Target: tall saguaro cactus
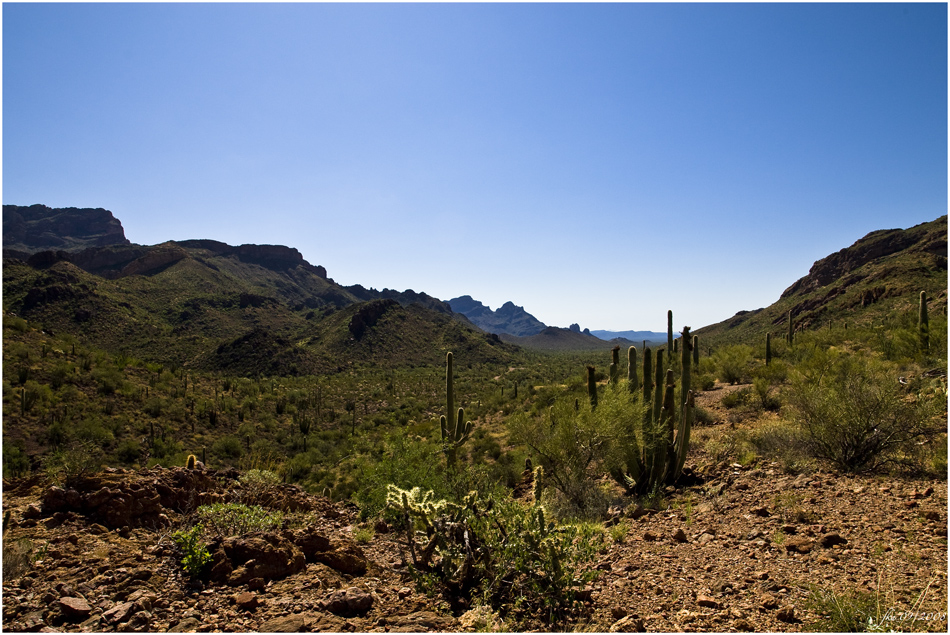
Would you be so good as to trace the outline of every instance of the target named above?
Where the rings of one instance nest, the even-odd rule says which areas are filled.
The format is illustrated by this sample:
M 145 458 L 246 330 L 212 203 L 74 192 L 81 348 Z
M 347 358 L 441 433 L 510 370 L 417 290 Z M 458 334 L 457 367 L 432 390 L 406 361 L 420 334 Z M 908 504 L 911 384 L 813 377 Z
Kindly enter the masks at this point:
M 459 449 L 469 438 L 473 429 L 474 425 L 471 421 L 464 422 L 464 409 L 459 407 L 454 413 L 454 392 L 453 359 L 452 353 L 448 351 L 446 366 L 446 400 L 447 414 L 440 417 L 440 425 L 443 447 L 449 467 L 453 467 L 456 463 Z
M 788 312 L 787 339 L 789 347 L 793 344 L 793 337 L 794 339 L 793 330 L 792 314 L 791 310 Z
M 929 320 L 927 308 L 927 298 L 926 291 L 920 291 L 918 319 L 918 331 L 921 349 L 925 351 L 929 350 Z
M 639 380 L 637 370 L 637 350 L 635 346 L 630 346 L 627 353 L 628 359 L 628 386 L 631 393 L 636 393 L 639 388 Z
M 683 328 L 682 337 L 683 345 L 681 353 L 681 393 L 683 401 L 683 407 L 685 411 L 685 404 L 686 396 L 689 392 L 691 387 L 691 376 L 692 346 L 693 340 L 690 334 L 690 327 L 686 326 Z
M 772 356 L 771 345 L 771 334 L 767 332 L 766 337 L 766 349 L 765 354 L 766 366 L 769 366 L 771 361 Z
M 653 355 L 651 349 L 645 347 L 643 357 L 643 383 L 642 387 L 643 403 L 649 407 L 653 386 Z
M 591 406 L 596 408 L 598 399 L 597 396 L 595 369 L 593 366 L 587 366 L 587 372 L 588 376 L 587 381 L 588 393 Z
M 446 409 L 445 416 L 448 420 L 455 416 L 454 387 L 453 352 L 448 352 L 446 356 Z
M 668 333 L 667 360 L 672 362 L 672 357 L 674 349 L 673 340 L 673 317 L 672 310 L 668 310 Z
M 608 377 L 610 384 L 616 384 L 619 377 L 619 354 L 620 346 L 618 345 L 611 349 L 612 356 L 612 361 L 609 367 Z

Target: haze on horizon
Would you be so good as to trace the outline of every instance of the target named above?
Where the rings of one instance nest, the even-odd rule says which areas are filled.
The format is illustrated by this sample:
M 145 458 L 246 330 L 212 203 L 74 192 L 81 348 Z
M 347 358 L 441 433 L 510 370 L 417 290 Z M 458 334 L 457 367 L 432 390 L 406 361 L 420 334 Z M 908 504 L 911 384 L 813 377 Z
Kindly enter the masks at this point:
M 548 325 L 610 330 L 666 330 L 666 310 L 673 309 L 675 327 L 700 327 L 773 302 L 815 262 L 875 230 L 909 227 L 947 214 L 947 4 L 8 4 L 3 4 L 3 203 L 108 208 L 122 221 L 128 239 L 141 244 L 196 238 L 292 246 L 341 284 L 422 291 L 445 300 L 468 294 L 494 309 L 511 300 Z

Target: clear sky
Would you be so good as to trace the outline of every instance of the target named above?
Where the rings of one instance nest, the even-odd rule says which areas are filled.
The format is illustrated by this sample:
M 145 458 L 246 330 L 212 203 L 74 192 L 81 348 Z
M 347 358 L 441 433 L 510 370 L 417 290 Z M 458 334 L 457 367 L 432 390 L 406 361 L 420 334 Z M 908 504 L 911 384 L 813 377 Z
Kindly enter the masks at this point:
M 947 4 L 2 4 L 3 203 L 108 208 L 123 222 L 128 239 L 143 245 L 190 238 L 294 246 L 341 284 L 422 291 L 446 300 L 466 293 L 494 308 L 511 299 L 548 325 L 665 331 L 667 308 L 674 311 L 675 325 L 697 328 L 771 303 L 819 259 L 878 229 L 912 226 L 948 213 Z

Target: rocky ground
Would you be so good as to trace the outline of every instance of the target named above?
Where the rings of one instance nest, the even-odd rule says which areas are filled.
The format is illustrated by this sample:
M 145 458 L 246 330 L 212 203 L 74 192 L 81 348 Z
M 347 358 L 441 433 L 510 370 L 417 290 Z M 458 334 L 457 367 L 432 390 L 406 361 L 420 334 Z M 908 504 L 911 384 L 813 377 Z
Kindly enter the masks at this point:
M 284 485 L 266 503 L 286 510 L 296 520 L 279 531 L 214 542 L 211 581 L 195 584 L 182 571 L 170 534 L 181 525 L 183 508 L 243 496 L 236 473 L 155 468 L 138 471 L 109 469 L 66 490 L 36 481 L 3 482 L 4 538 L 3 629 L 10 631 L 162 632 L 251 631 L 415 632 L 472 630 L 493 625 L 492 617 L 476 610 L 453 616 L 445 602 L 419 592 L 408 577 L 395 536 L 381 527 L 367 543 L 355 541 L 356 510 Z M 669 492 L 651 510 L 633 504 L 615 513 L 595 567 L 600 575 L 586 591 L 585 609 L 570 629 L 598 631 L 803 631 L 819 625 L 821 606 L 815 598 L 836 598 L 843 606 L 857 593 L 872 598 L 886 629 L 947 632 L 947 482 L 844 476 L 829 473 L 785 474 L 777 464 L 759 462 L 744 466 L 734 463 L 703 483 Z

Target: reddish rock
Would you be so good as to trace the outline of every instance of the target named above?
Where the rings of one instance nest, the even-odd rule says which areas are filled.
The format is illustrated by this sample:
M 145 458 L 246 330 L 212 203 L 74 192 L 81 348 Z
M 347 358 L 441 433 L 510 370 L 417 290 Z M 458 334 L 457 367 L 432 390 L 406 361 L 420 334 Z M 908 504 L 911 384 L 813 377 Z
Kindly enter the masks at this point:
M 259 606 L 259 601 L 257 595 L 251 592 L 245 592 L 235 595 L 233 599 L 235 604 L 239 609 L 246 610 L 254 609 Z
M 721 609 L 721 604 L 717 600 L 709 596 L 705 595 L 697 595 L 697 605 L 704 608 Z
M 802 537 L 790 537 L 785 543 L 785 548 L 787 552 L 806 554 L 810 552 L 814 546 L 814 542 L 810 539 Z
M 110 624 L 114 624 L 127 621 L 133 613 L 135 609 L 135 602 L 124 602 L 103 613 L 102 618 L 104 621 Z
M 74 621 L 82 621 L 88 618 L 91 614 L 92 608 L 84 599 L 75 597 L 61 597 L 58 602 L 59 607 L 63 615 L 67 620 Z
M 350 587 L 344 590 L 339 590 L 329 595 L 322 603 L 325 610 L 344 617 L 352 617 L 365 614 L 373 606 L 373 596 L 357 587 Z

